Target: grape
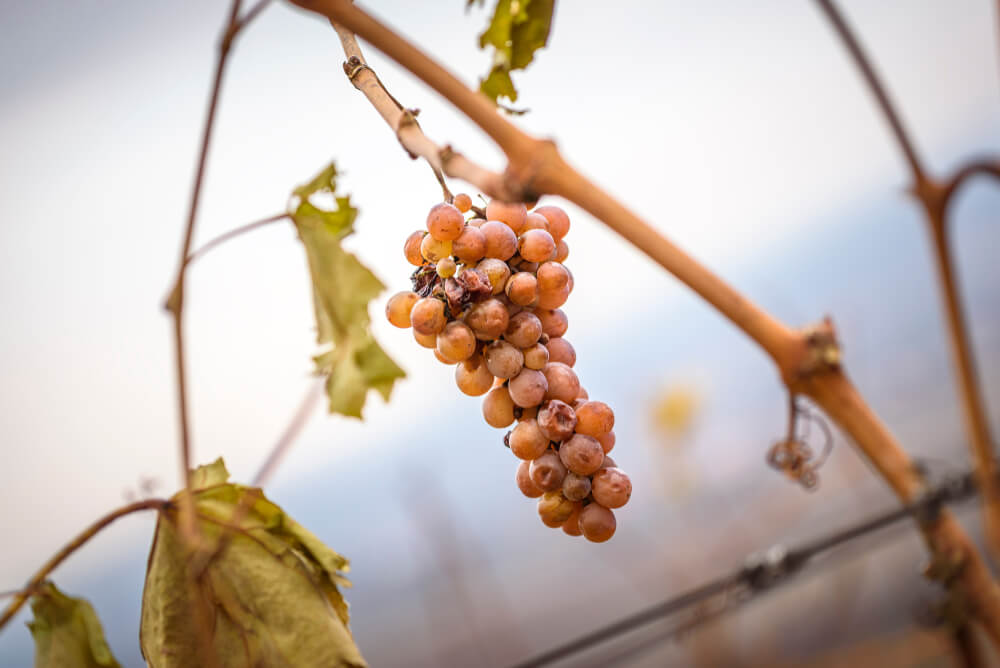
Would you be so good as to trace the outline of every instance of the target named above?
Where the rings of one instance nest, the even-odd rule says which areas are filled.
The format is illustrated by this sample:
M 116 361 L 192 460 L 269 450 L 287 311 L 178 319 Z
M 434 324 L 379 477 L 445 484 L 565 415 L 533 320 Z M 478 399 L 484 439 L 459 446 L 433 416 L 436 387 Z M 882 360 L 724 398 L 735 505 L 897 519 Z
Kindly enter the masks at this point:
M 477 217 L 467 221 L 467 225 L 472 226 L 478 228 L 482 226 L 486 221 L 485 219 Z
M 571 291 L 569 285 L 562 288 L 553 290 L 543 290 L 539 289 L 537 306 L 542 309 L 555 309 L 564 304 L 567 300 Z
M 547 261 L 540 264 L 537 269 L 537 280 L 539 289 L 549 291 L 559 290 L 565 287 L 570 282 L 570 273 L 563 265 L 553 261 Z
M 446 257 L 439 260 L 436 265 L 436 273 L 442 278 L 448 278 L 455 275 L 457 268 L 456 262 L 450 257 Z
M 560 309 L 546 309 L 540 308 L 533 311 L 541 323 L 542 331 L 551 338 L 563 336 L 568 329 L 568 319 L 565 313 Z
M 415 303 L 419 300 L 419 296 L 415 293 L 411 291 L 404 291 L 396 294 L 387 301 L 386 308 L 386 314 L 387 318 L 392 325 L 401 328 L 407 328 L 411 326 L 411 320 L 410 313 Z
M 437 348 L 434 348 L 433 352 L 438 361 L 446 365 L 450 365 L 457 364 L 457 360 L 450 359 L 442 354 L 440 352 Z
M 576 356 L 575 350 L 568 340 L 561 337 L 550 338 L 545 345 L 549 355 L 550 362 L 559 362 L 571 367 L 575 366 Z
M 519 408 L 520 414 L 517 418 L 520 421 L 528 420 L 532 419 L 536 419 L 538 410 L 538 406 L 533 406 L 529 407 Z
M 463 361 L 469 358 L 475 353 L 477 342 L 475 335 L 469 326 L 460 321 L 453 321 L 448 323 L 438 336 L 436 350 L 444 357 L 455 362 Z
M 557 399 L 571 405 L 579 393 L 580 383 L 574 371 L 567 364 L 549 362 L 543 370 L 548 383 L 547 399 Z
M 530 262 L 540 263 L 549 260 L 552 256 L 555 250 L 555 242 L 552 237 L 547 231 L 539 229 L 533 229 L 524 232 L 518 240 L 518 249 L 521 256 Z
M 589 394 L 586 389 L 581 386 L 579 393 L 577 396 L 577 400 L 589 400 Z
M 569 252 L 568 244 L 563 240 L 561 239 L 557 241 L 556 245 L 554 261 L 562 263 L 568 258 Z
M 587 476 L 582 476 L 572 472 L 568 472 L 563 480 L 562 491 L 564 496 L 571 501 L 581 501 L 587 497 L 591 492 L 592 486 L 591 479 Z
M 521 260 L 523 261 L 518 265 L 518 269 L 525 272 L 532 273 L 537 272 L 538 267 L 538 263 L 529 262 Z
M 547 220 L 549 231 L 554 239 L 559 240 L 563 238 L 568 233 L 570 226 L 570 221 L 568 215 L 561 208 L 553 206 L 543 206 L 535 209 L 534 213 L 542 216 Z
M 562 265 L 566 270 L 569 278 L 568 279 L 567 288 L 571 293 L 575 285 L 575 279 L 572 272 L 569 268 L 564 265 Z
M 416 332 L 427 335 L 440 333 L 444 328 L 447 321 L 445 315 L 443 301 L 430 297 L 424 297 L 415 302 L 410 313 L 411 325 Z
M 577 422 L 576 414 L 569 405 L 559 400 L 551 400 L 546 402 L 540 407 L 537 417 L 538 424 L 543 433 L 552 441 L 562 441 L 572 436 Z
M 459 193 L 454 196 L 453 200 L 453 204 L 460 212 L 465 213 L 471 209 L 472 203 L 471 197 L 467 194 L 463 193 Z
M 562 525 L 562 529 L 567 535 L 574 536 L 581 536 L 582 534 L 579 525 L 579 517 L 583 507 L 582 503 L 577 503 L 573 512 Z
M 606 454 L 611 452 L 615 445 L 616 439 L 614 431 L 612 430 L 601 436 L 597 437 L 605 453 Z
M 452 254 L 464 263 L 473 263 L 478 261 L 485 256 L 486 244 L 485 236 L 479 228 L 470 224 L 465 227 L 462 232 L 452 243 Z
M 603 462 L 600 469 L 611 468 L 615 468 L 616 464 L 614 460 L 609 456 L 605 455 Z
M 565 498 L 560 491 L 548 491 L 539 499 L 537 507 L 540 516 L 546 525 L 555 528 L 561 526 L 570 516 L 575 508 L 575 504 L 571 501 Z
M 508 379 L 518 375 L 523 366 L 523 355 L 519 349 L 507 342 L 501 340 L 488 344 L 484 351 L 484 357 L 488 369 L 495 377 Z
M 507 281 L 505 287 L 505 292 L 508 298 L 515 304 L 522 306 L 528 306 L 538 298 L 537 282 L 536 277 L 531 273 L 524 271 L 519 271 L 511 276 Z
M 516 476 L 516 482 L 518 487 L 525 496 L 529 498 L 539 498 L 544 492 L 536 486 L 529 476 L 529 461 L 521 461 L 517 469 Z
M 482 409 L 484 418 L 487 423 L 496 428 L 505 428 L 514 422 L 514 404 L 506 387 L 501 386 L 494 388 L 487 393 L 483 402 Z
M 505 223 L 515 234 L 520 233 L 528 214 L 525 206 L 520 203 L 508 203 L 497 200 L 492 200 L 487 204 L 486 211 L 487 219 L 491 221 L 499 221 Z
M 512 399 L 517 406 L 524 407 L 536 406 L 542 402 L 547 388 L 547 382 L 544 375 L 541 371 L 529 369 L 522 369 L 516 376 L 511 379 L 508 385 L 508 389 Z
M 542 333 L 542 323 L 535 314 L 527 311 L 522 311 L 512 316 L 509 320 L 508 326 L 504 334 L 504 339 L 519 348 L 528 348 L 536 344 Z
M 481 396 L 491 389 L 495 378 L 488 370 L 482 355 L 475 354 L 456 366 L 456 383 L 460 391 L 469 396 Z
M 439 241 L 429 234 L 424 236 L 420 246 L 421 255 L 426 261 L 434 263 L 443 258 L 451 256 L 452 252 L 452 241 Z
M 629 477 L 620 468 L 602 468 L 594 474 L 592 484 L 593 499 L 598 503 L 610 509 L 622 507 L 628 502 L 632 491 L 632 485 Z
M 537 370 L 542 370 L 549 361 L 549 351 L 542 343 L 537 343 L 523 350 L 525 359 L 524 364 L 526 368 Z
M 422 334 L 415 329 L 413 331 L 413 335 L 418 344 L 425 348 L 436 349 L 436 344 L 437 334 Z
M 505 262 L 494 258 L 488 258 L 481 261 L 477 264 L 476 268 L 487 276 L 491 285 L 493 295 L 498 295 L 504 291 L 505 284 L 511 275 L 511 270 Z
M 440 203 L 432 207 L 427 217 L 426 225 L 431 236 L 440 241 L 453 241 L 460 235 L 465 225 L 465 221 L 461 211 L 450 203 Z
M 534 229 L 540 229 L 548 232 L 548 223 L 544 216 L 534 212 L 531 212 L 526 217 L 524 227 L 519 232 L 519 234 L 523 234 L 528 231 Z
M 580 434 L 575 434 L 568 440 L 562 443 L 559 449 L 559 457 L 568 470 L 581 475 L 589 475 L 599 470 L 603 462 L 605 456 L 600 444 L 595 438 Z
M 491 341 L 500 337 L 508 327 L 509 321 L 508 312 L 504 304 L 495 298 L 491 298 L 473 305 L 465 317 L 466 324 L 470 326 L 479 340 Z
M 597 438 L 611 431 L 614 426 L 614 414 L 612 410 L 606 403 L 598 401 L 585 401 L 576 411 L 578 421 L 576 432 Z
M 557 454 L 552 451 L 548 451 L 530 462 L 529 473 L 531 479 L 540 490 L 549 491 L 560 489 L 566 474 L 567 470 Z
M 616 529 L 616 520 L 612 511 L 596 503 L 591 503 L 581 509 L 579 517 L 579 527 L 584 537 L 593 542 L 605 542 L 612 537 Z
M 517 238 L 512 229 L 503 222 L 490 220 L 479 228 L 485 236 L 486 244 L 485 255 L 489 258 L 494 258 L 505 261 L 511 258 L 517 250 Z
M 543 455 L 549 447 L 549 441 L 542 433 L 535 420 L 525 420 L 518 423 L 509 434 L 508 443 L 512 453 L 517 457 L 524 460 L 533 460 Z
M 404 255 L 409 263 L 419 267 L 423 265 L 424 261 L 421 251 L 421 243 L 426 234 L 423 230 L 419 230 L 412 233 L 406 240 L 404 246 Z

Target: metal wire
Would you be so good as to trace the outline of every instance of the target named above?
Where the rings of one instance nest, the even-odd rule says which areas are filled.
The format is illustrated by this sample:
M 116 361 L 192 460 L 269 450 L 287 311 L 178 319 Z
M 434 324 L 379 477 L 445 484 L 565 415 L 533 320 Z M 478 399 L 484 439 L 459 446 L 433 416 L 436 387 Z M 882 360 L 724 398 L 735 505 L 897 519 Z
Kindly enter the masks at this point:
M 944 505 L 967 500 L 976 494 L 974 472 L 966 472 L 946 477 L 938 484 L 929 488 L 919 501 L 895 509 L 791 549 L 778 544 L 765 551 L 749 555 L 739 569 L 682 594 L 652 606 L 516 664 L 513 668 L 535 668 L 562 660 L 658 620 L 675 616 L 680 618 L 664 633 L 657 636 L 657 641 L 668 640 L 744 605 L 764 593 L 786 583 L 805 568 L 814 558 L 839 546 L 885 528 L 906 519 L 913 518 L 921 524 L 932 523 Z M 714 607 L 707 604 L 715 598 L 721 598 Z

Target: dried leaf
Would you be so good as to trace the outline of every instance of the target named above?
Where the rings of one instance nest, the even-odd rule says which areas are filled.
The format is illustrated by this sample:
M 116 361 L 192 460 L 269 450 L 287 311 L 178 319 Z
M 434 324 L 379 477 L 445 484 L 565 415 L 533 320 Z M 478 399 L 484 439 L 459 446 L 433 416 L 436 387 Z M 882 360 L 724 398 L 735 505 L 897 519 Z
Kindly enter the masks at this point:
M 488 75 L 480 81 L 480 90 L 496 103 L 501 96 L 515 102 L 518 96 L 510 75 L 510 71 L 524 69 L 533 61 L 535 52 L 546 45 L 550 32 L 555 0 L 498 0 L 490 23 L 479 38 L 480 48 L 493 46 L 493 64 Z
M 115 660 L 105 639 L 101 624 L 92 605 L 86 599 L 69 597 L 63 593 L 50 582 L 45 582 L 31 600 L 31 607 L 35 617 L 27 624 L 36 643 L 35 668 L 120 668 L 120 664 Z
M 315 195 L 336 195 L 336 166 L 332 164 L 308 183 L 294 190 L 298 203 L 290 213 L 306 252 L 312 283 L 318 342 L 324 349 L 314 357 L 318 373 L 326 376 L 330 411 L 360 418 L 369 389 L 375 389 L 388 401 L 395 379 L 404 377 L 405 373 L 380 347 L 371 333 L 368 305 L 385 287 L 356 257 L 342 248 L 341 240 L 353 232 L 353 225 L 358 213 L 348 197 L 333 196 L 334 208 L 323 208 L 309 199 Z
M 181 542 L 176 508 L 161 513 L 150 554 L 143 597 L 140 639 L 143 655 L 152 668 L 177 668 L 201 665 L 191 606 L 198 604 L 204 612 L 203 618 L 212 620 L 211 639 L 222 668 L 250 666 L 366 666 L 348 628 L 348 608 L 337 586 L 350 586 L 344 575 L 349 563 L 264 496 L 260 489 L 230 483 L 222 459 L 193 472 L 193 498 L 199 527 L 209 554 L 214 554 L 196 581 L 198 600 L 192 601 L 186 571 L 192 557 Z

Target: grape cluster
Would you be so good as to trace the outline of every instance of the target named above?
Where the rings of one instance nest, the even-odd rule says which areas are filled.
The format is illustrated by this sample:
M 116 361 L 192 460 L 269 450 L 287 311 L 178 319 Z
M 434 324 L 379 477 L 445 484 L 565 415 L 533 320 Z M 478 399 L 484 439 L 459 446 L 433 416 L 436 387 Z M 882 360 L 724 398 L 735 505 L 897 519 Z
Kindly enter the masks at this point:
M 631 494 L 631 480 L 608 455 L 615 444 L 614 413 L 606 403 L 590 400 L 573 369 L 577 352 L 564 337 L 569 323 L 561 308 L 573 290 L 574 277 L 564 263 L 570 251 L 564 239 L 571 224 L 566 212 L 555 206 L 530 207 L 493 200 L 483 209 L 474 209 L 468 195 L 458 194 L 451 203 L 436 204 L 427 215 L 426 230 L 415 231 L 405 240 L 404 257 L 417 268 L 412 275 L 413 290 L 395 294 L 385 307 L 389 322 L 398 327 L 413 329 L 414 338 L 445 364 L 455 365 L 458 389 L 469 396 L 484 396 L 482 409 L 485 422 L 498 429 L 513 426 L 503 441 L 520 461 L 515 481 L 525 496 L 538 499 L 537 509 L 543 524 L 598 543 L 610 539 L 617 527 L 613 510 L 626 504 Z

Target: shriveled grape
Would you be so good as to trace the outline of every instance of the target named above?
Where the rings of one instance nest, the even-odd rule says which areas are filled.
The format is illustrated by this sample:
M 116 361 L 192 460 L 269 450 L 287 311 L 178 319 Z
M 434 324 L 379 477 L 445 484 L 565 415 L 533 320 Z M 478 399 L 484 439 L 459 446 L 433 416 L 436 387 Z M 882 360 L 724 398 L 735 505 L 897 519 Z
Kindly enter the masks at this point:
M 632 492 L 632 484 L 627 474 L 619 468 L 601 468 L 593 475 L 592 484 L 593 499 L 605 507 L 613 509 L 623 506 L 628 502 Z
M 590 475 L 599 470 L 603 462 L 605 455 L 599 443 L 595 438 L 580 434 L 576 434 L 560 445 L 559 452 L 560 459 L 567 469 L 580 475 Z
M 548 451 L 530 462 L 529 473 L 531 479 L 540 490 L 549 491 L 560 489 L 566 474 L 568 470 L 554 451 Z
M 564 441 L 573 435 L 577 420 L 574 410 L 566 403 L 558 400 L 551 400 L 545 402 L 539 409 L 537 418 L 540 429 L 551 441 Z

